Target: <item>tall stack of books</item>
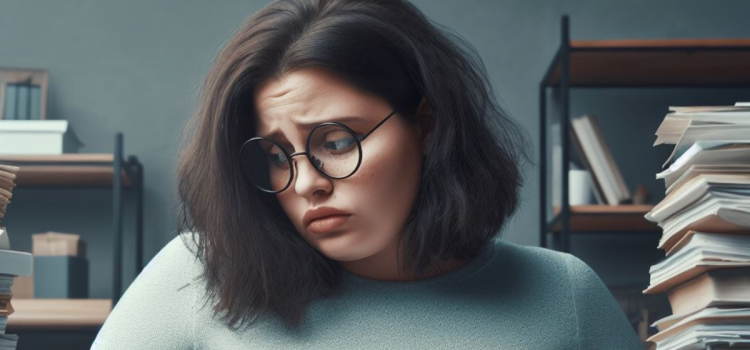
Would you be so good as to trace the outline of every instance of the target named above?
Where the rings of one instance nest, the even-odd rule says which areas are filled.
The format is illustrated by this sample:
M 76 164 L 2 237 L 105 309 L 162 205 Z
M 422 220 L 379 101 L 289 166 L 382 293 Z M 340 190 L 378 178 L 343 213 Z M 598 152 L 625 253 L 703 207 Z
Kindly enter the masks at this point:
M 656 145 L 673 143 L 674 149 L 657 178 L 666 182 L 666 197 L 644 217 L 657 224 L 664 230 L 658 247 L 666 252 L 666 258 L 650 268 L 650 285 L 643 293 L 667 293 L 674 314 L 653 323 L 659 332 L 648 339 L 658 350 L 750 348 L 750 106 L 739 103 L 735 106 L 713 107 L 672 107 L 657 131 Z
M 12 251 L 10 249 L 10 241 L 8 233 L 6 229 L 0 225 L 0 350 L 11 350 L 16 349 L 18 335 L 5 334 L 7 319 L 13 312 L 13 308 L 11 304 L 11 287 L 16 276 L 29 276 L 32 272 L 32 255 L 28 253 Z M 11 166 L 0 164 L 0 221 L 4 218 L 8 204 L 12 196 L 12 191 L 15 186 L 15 179 L 19 169 L 18 167 Z

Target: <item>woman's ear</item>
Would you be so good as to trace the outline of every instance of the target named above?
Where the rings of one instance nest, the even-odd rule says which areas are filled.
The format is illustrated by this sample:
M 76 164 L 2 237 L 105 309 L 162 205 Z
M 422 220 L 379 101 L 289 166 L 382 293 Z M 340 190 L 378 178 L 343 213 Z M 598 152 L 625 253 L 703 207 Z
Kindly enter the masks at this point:
M 417 123 L 420 136 L 421 143 L 424 151 L 426 152 L 427 146 L 434 127 L 434 118 L 431 106 L 427 102 L 426 98 L 423 97 L 417 109 Z

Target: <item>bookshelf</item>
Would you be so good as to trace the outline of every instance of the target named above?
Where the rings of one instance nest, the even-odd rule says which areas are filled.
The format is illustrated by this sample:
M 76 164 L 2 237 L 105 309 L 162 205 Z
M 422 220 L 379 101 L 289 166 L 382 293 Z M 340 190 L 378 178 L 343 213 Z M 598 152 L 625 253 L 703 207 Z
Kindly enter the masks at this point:
M 750 39 L 677 39 L 655 40 L 600 40 L 594 41 L 570 40 L 569 17 L 562 16 L 561 43 L 539 86 L 540 101 L 540 246 L 549 247 L 548 236 L 552 236 L 552 248 L 566 252 L 570 251 L 570 235 L 582 232 L 660 232 L 659 227 L 643 218 L 652 206 L 626 205 L 609 206 L 599 205 L 570 206 L 568 181 L 570 154 L 570 89 L 581 88 L 728 88 L 750 87 Z M 550 210 L 547 161 L 548 143 L 548 95 L 550 91 L 558 94 L 559 99 L 560 139 L 562 144 L 561 205 Z
M 13 299 L 13 304 L 16 311 L 8 320 L 8 327 L 12 329 L 16 327 L 37 329 L 44 328 L 58 329 L 96 327 L 101 326 L 112 308 L 118 301 L 123 292 L 123 278 L 122 274 L 123 256 L 122 252 L 123 240 L 123 212 L 124 204 L 123 191 L 130 190 L 135 193 L 136 221 L 136 250 L 135 255 L 136 273 L 140 273 L 143 267 L 143 167 L 136 156 L 130 156 L 125 160 L 123 153 L 123 133 L 116 133 L 113 153 L 93 154 L 72 154 L 33 156 L 0 155 L 0 162 L 21 167 L 16 180 L 17 188 L 98 188 L 111 190 L 113 203 L 112 251 L 113 267 L 113 286 L 111 299 L 17 299 Z
M 8 319 L 8 332 L 13 332 L 33 330 L 94 330 L 101 327 L 112 309 L 112 300 L 108 299 L 13 299 L 12 303 L 15 311 Z
M 655 224 L 644 219 L 644 215 L 652 209 L 654 205 L 618 205 L 614 206 L 604 205 L 575 205 L 570 207 L 570 230 L 577 232 L 627 232 L 638 231 L 647 232 L 658 231 L 659 227 Z M 560 207 L 555 205 L 554 210 L 555 217 L 546 230 L 557 233 L 561 231 L 560 216 Z

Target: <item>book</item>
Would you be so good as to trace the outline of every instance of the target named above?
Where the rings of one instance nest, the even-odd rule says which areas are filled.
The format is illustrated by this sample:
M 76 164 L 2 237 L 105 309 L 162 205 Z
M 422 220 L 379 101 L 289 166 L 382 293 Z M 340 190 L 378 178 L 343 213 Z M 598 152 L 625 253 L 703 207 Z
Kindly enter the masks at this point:
M 668 195 L 680 188 L 685 183 L 686 183 L 696 176 L 703 174 L 725 174 L 729 175 L 734 174 L 750 174 L 750 165 L 739 164 L 711 165 L 707 165 L 693 164 L 678 178 L 667 188 L 666 195 Z
M 695 232 L 688 240 L 681 249 L 650 268 L 650 285 L 643 293 L 650 294 L 666 292 L 680 284 L 685 282 L 709 270 L 750 267 L 750 235 L 739 235 Z
M 571 120 L 571 135 L 575 145 L 581 154 L 585 166 L 591 175 L 593 182 L 597 198 L 603 199 L 605 204 L 614 205 L 622 204 L 631 200 L 631 194 L 613 157 L 605 141 L 595 117 L 590 115 L 586 115 Z
M 5 92 L 3 114 L 1 119 L 9 120 L 16 119 L 17 110 L 16 108 L 17 94 L 18 90 L 14 84 L 6 84 L 4 87 Z
M 729 309 L 707 308 L 683 318 L 672 319 L 667 322 L 661 320 L 656 322 L 660 331 L 648 339 L 649 342 L 655 342 L 658 350 L 697 349 L 703 349 L 707 346 L 730 343 L 734 346 L 750 346 L 750 309 L 746 308 Z
M 750 307 L 750 268 L 733 269 L 708 271 L 693 279 L 671 290 L 667 295 L 674 315 L 685 315 L 709 307 Z
M 708 193 L 713 191 L 718 192 L 741 193 L 750 193 L 750 174 L 746 173 L 730 174 L 707 173 L 698 175 L 686 182 L 680 190 L 669 194 L 648 213 L 644 217 L 653 222 L 660 222 L 684 210 L 689 206 L 695 204 Z
M 28 120 L 30 112 L 29 106 L 30 98 L 30 90 L 28 84 L 15 84 L 17 89 L 17 99 L 16 114 L 15 119 L 20 120 Z
M 750 166 L 750 143 L 732 143 L 728 144 L 723 141 L 699 141 L 694 144 L 686 151 L 665 170 L 656 175 L 656 179 L 664 179 L 666 187 L 670 187 L 674 182 L 685 174 L 689 168 L 695 165 L 705 166 L 720 167 L 731 165 L 735 165 Z
M 695 127 L 700 125 L 743 124 L 750 124 L 750 106 L 720 106 L 718 107 L 669 107 L 670 113 L 666 115 L 655 134 L 657 137 L 654 146 L 665 144 L 677 144 L 683 136 L 688 128 L 692 126 Z
M 696 231 L 742 234 L 750 232 L 750 205 L 742 195 L 722 192 L 708 192 L 696 202 L 696 204 L 688 207 L 676 214 L 658 223 L 663 230 L 662 236 L 659 241 L 658 248 L 668 251 L 686 234 L 691 230 Z
M 700 140 L 710 140 L 716 142 L 722 141 L 727 144 L 736 143 L 748 143 L 747 137 L 750 135 L 750 124 L 738 124 L 696 125 L 690 124 L 674 147 L 672 152 L 663 165 L 664 168 L 688 149 L 696 142 Z

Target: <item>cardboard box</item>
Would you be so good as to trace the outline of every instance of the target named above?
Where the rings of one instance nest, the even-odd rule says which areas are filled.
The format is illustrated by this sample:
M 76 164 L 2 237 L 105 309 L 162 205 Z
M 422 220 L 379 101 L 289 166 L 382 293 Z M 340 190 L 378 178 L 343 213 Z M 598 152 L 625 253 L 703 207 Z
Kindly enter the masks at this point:
M 85 257 L 85 242 L 81 240 L 79 235 L 53 232 L 46 232 L 48 233 L 32 234 L 32 254 L 35 256 L 64 256 Z

